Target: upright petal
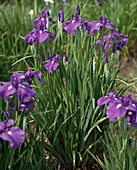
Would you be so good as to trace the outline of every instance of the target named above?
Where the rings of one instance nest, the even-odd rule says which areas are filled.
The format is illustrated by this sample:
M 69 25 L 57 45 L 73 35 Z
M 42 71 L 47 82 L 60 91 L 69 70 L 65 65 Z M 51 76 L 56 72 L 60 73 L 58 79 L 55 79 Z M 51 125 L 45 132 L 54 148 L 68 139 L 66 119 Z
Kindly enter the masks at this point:
M 61 23 L 64 22 L 64 14 L 61 8 L 59 10 L 58 16 L 59 20 Z
M 77 9 L 76 14 L 79 15 L 80 15 L 80 10 L 79 5 L 77 5 Z

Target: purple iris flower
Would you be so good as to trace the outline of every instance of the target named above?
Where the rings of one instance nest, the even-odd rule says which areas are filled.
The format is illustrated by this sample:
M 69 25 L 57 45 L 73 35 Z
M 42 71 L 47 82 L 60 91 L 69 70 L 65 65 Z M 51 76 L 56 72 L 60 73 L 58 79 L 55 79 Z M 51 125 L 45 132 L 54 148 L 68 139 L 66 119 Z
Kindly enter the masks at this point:
M 41 78 L 41 72 L 39 71 L 37 71 L 33 73 L 31 73 L 31 69 L 29 67 L 28 69 L 26 68 L 24 72 L 25 78 L 26 78 L 28 83 L 31 84 L 32 81 L 35 76 L 39 81 L 39 82 L 44 83 L 44 82 Z M 28 71 L 27 72 L 27 70 L 28 70 Z
M 0 139 L 7 140 L 5 141 L 10 141 L 11 143 L 11 148 L 17 148 L 21 146 L 25 139 L 25 132 L 18 127 L 15 126 L 10 128 L 9 127 L 14 124 L 14 120 L 12 119 L 11 118 L 8 122 L 5 120 L 1 122 L 0 123 Z
M 55 69 L 56 71 L 56 69 L 59 65 L 59 63 L 57 61 L 61 60 L 63 58 L 58 55 L 60 54 L 53 54 L 53 57 L 49 55 L 49 51 L 48 49 L 48 54 L 49 60 L 45 61 L 44 62 L 45 69 L 49 71 L 49 72 L 53 72 Z
M 39 18 L 37 18 L 37 19 L 33 21 L 34 26 L 38 26 L 38 29 L 41 25 L 41 21 L 44 28 L 45 29 L 46 29 L 47 19 L 47 17 L 49 17 L 49 21 L 53 23 L 54 24 L 57 22 L 55 21 L 51 18 L 50 19 L 49 14 L 50 16 L 47 4 L 46 7 L 46 12 L 42 11 L 42 13 L 39 13 Z
M 35 99 L 36 95 L 36 94 L 34 90 L 30 87 L 29 83 L 25 82 L 21 83 L 21 81 L 26 77 L 22 74 L 20 74 L 16 72 L 14 72 L 11 77 L 11 82 L 1 82 L 2 86 L 0 88 L 0 97 L 4 98 L 7 103 L 8 100 L 8 96 L 14 94 L 16 91 L 18 95 L 18 100 L 26 101 L 27 100 L 31 99 L 33 96 Z
M 129 112 L 135 112 L 137 111 L 136 106 L 134 103 L 135 103 L 133 99 L 131 97 L 131 95 L 130 95 L 126 97 L 125 98 L 122 94 L 121 97 L 117 100 L 110 102 L 106 109 L 107 109 L 107 113 L 106 113 L 108 117 L 111 121 L 115 121 L 113 120 L 117 117 L 125 117 L 123 116 L 128 115 Z
M 60 7 L 58 15 L 59 20 L 61 23 L 64 22 L 64 14 L 62 10 L 61 9 Z
M 51 33 L 49 32 L 47 28 L 46 29 L 44 25 L 44 28 L 41 21 L 40 21 L 38 30 L 36 32 L 36 41 L 39 43 L 41 43 L 47 40 L 49 34 L 50 36 L 50 41 L 49 39 L 50 42 L 54 40 L 55 38 L 55 36 Z
M 106 108 L 107 112 L 106 114 L 108 118 L 112 121 L 114 121 L 116 117 L 122 117 L 127 116 L 127 118 L 128 116 L 127 121 L 130 123 L 135 127 L 137 127 L 137 104 L 136 100 L 131 98 L 131 95 L 127 96 L 128 97 L 121 95 L 121 97 L 119 97 L 115 94 L 117 93 L 110 92 L 107 96 L 101 97 L 97 102 L 100 108 L 103 104 L 109 103 L 109 104 Z
M 82 23 L 86 21 L 86 19 L 85 21 L 81 15 L 81 17 L 80 19 L 78 15 L 80 15 L 80 10 L 78 5 L 77 7 L 77 11 L 74 17 L 74 13 L 72 16 L 72 20 L 70 20 L 65 23 L 64 24 L 64 30 L 68 31 L 66 32 L 70 34 L 74 34 L 74 33 L 77 27 L 81 26 L 83 29 L 83 25 L 86 23 Z
M 91 35 L 93 35 L 95 30 L 99 30 L 98 31 L 102 28 L 101 27 L 105 28 L 104 27 L 111 29 L 113 29 L 114 23 L 109 23 L 109 20 L 108 22 L 107 17 L 104 17 L 104 20 L 102 16 L 100 16 L 99 21 L 87 22 L 86 20 L 85 24 L 86 28 Z
M 30 33 L 24 37 L 23 41 L 27 41 L 30 45 L 34 45 L 32 44 L 37 41 L 37 43 L 41 43 L 47 40 L 48 36 L 49 35 L 50 35 L 50 39 L 49 42 L 53 41 L 55 38 L 55 36 L 51 33 L 49 32 L 47 28 L 46 29 L 41 25 L 36 31 L 36 28 L 34 33 L 33 31 L 33 38 L 32 36 L 32 32 L 31 34 L 32 30 Z

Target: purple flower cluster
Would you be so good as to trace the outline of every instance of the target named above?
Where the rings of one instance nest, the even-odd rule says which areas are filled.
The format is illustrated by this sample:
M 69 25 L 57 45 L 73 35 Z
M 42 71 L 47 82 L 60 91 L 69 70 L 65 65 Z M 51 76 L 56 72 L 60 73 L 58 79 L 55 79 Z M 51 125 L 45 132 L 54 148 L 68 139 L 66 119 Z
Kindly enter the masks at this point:
M 111 30 L 111 33 L 103 37 L 103 40 L 100 39 L 95 42 L 95 44 L 100 44 L 102 48 L 104 45 L 104 50 L 105 56 L 104 63 L 108 62 L 107 53 L 112 46 L 112 53 L 114 53 L 116 48 L 121 51 L 124 45 L 126 45 L 128 41 L 128 36 L 126 35 L 120 34 L 118 33 L 118 29 L 114 30 L 114 23 L 110 23 L 107 19 L 107 17 L 100 16 L 99 21 L 95 21 L 89 22 L 84 19 L 82 18 L 84 17 L 79 18 L 80 12 L 79 6 L 77 6 L 77 10 L 75 15 L 76 16 L 72 15 L 72 20 L 68 21 L 64 24 L 64 30 L 65 30 L 70 34 L 74 34 L 75 31 L 80 25 L 82 29 L 86 28 L 91 35 L 94 35 L 94 31 L 96 30 L 98 31 L 102 30 L 103 33 L 104 28 L 107 28 Z
M 0 139 L 7 140 L 5 141 L 10 141 L 11 143 L 11 148 L 17 148 L 24 142 L 25 138 L 25 132 L 18 127 L 14 126 L 15 127 L 9 127 L 14 124 L 14 120 L 12 119 L 11 118 L 8 122 L 5 120 L 1 122 L 0 123 Z
M 27 112 L 31 105 L 32 105 L 31 111 L 34 109 L 35 105 L 33 105 L 33 101 L 33 99 L 37 97 L 35 90 L 33 90 L 30 86 L 31 83 L 34 77 L 36 77 L 41 83 L 45 82 L 41 79 L 41 73 L 42 72 L 38 71 L 31 73 L 30 67 L 29 69 L 25 69 L 24 73 L 22 74 L 15 72 L 12 74 L 11 78 L 11 82 L 1 82 L 2 86 L 0 86 L 0 97 L 2 97 L 7 103 L 9 95 L 13 95 L 12 102 L 9 102 L 9 107 L 8 111 L 5 111 L 6 118 L 10 119 L 9 120 L 8 122 L 5 120 L 1 122 L 0 123 L 0 139 L 1 139 L 12 142 L 11 143 L 11 147 L 13 148 L 17 148 L 24 142 L 25 136 L 25 132 L 20 129 L 20 128 L 15 126 L 10 128 L 9 127 L 14 124 L 14 120 L 10 118 L 12 118 L 14 111 L 18 110 L 19 111 L 23 111 Z M 17 104 L 21 103 L 20 104 L 20 105 Z
M 102 46 L 100 47 L 104 47 L 103 51 L 105 52 L 105 56 L 107 57 L 107 51 L 109 51 L 112 46 L 112 51 L 110 52 L 115 53 L 116 49 L 121 51 L 124 45 L 126 45 L 128 41 L 128 35 L 119 34 L 118 31 L 118 29 L 114 30 L 113 28 L 111 31 L 112 32 L 102 38 L 104 39 L 102 41 L 101 39 L 96 41 L 95 44 L 98 44 Z
M 21 108 L 18 110 L 22 110 L 24 109 L 26 111 L 32 103 L 32 101 L 27 101 L 37 97 L 35 90 L 33 90 L 30 86 L 31 83 L 34 77 L 38 78 L 38 79 L 41 83 L 45 82 L 41 79 L 41 72 L 39 71 L 37 71 L 33 73 L 32 74 L 30 69 L 25 69 L 24 73 L 22 74 L 15 72 L 12 74 L 11 78 L 11 82 L 1 82 L 2 86 L 0 86 L 0 97 L 6 100 L 4 101 L 7 102 L 10 95 L 14 95 L 16 92 L 18 97 L 18 102 L 19 100 L 23 103 L 21 103 Z M 14 105 L 12 102 L 10 106 L 12 108 L 7 112 L 6 112 L 8 116 L 9 111 L 11 114 L 14 109 Z
M 112 46 L 112 53 L 114 53 L 116 49 L 121 51 L 124 45 L 126 45 L 128 41 L 128 36 L 126 35 L 120 34 L 118 33 L 118 29 L 114 30 L 114 23 L 110 23 L 107 19 L 107 17 L 100 16 L 99 19 L 99 21 L 95 21 L 89 22 L 85 20 L 82 16 L 80 17 L 79 18 L 80 13 L 80 9 L 78 4 L 77 7 L 76 14 L 74 15 L 73 13 L 72 18 L 72 19 L 68 21 L 62 26 L 62 22 L 64 22 L 64 15 L 62 10 L 61 9 L 60 7 L 58 15 L 59 23 L 59 27 L 60 29 L 60 25 L 68 34 L 74 34 L 75 30 L 78 28 L 82 29 L 83 31 L 85 27 L 91 35 L 94 35 L 95 30 L 100 31 L 104 37 L 96 41 L 95 44 L 99 44 L 102 47 L 105 54 L 104 57 L 105 55 L 104 63 L 108 62 L 107 52 L 109 51 Z M 31 45 L 35 42 L 37 41 L 39 43 L 43 42 L 47 40 L 48 35 L 50 35 L 50 41 L 53 41 L 55 37 L 54 35 L 49 32 L 48 31 L 47 25 L 48 21 L 53 23 L 54 25 L 55 23 L 55 22 L 51 17 L 50 19 L 49 14 L 50 16 L 48 8 L 46 5 L 46 12 L 42 11 L 42 13 L 39 13 L 39 18 L 33 21 L 34 26 L 37 26 L 38 28 L 39 29 L 32 28 L 31 32 L 27 35 L 25 36 L 23 40 L 28 42 Z M 48 66 L 48 70 L 51 72 L 57 68 L 58 64 L 58 57 L 52 56 L 54 57 L 56 62 L 54 62 L 54 68 L 50 68 L 50 70 Z M 107 35 L 103 35 L 105 27 L 111 30 L 111 31 L 112 32 Z M 45 67 L 47 70 L 47 66 L 50 62 L 51 61 L 47 61 L 48 63 L 45 62 Z M 40 62 L 40 57 L 39 60 Z M 103 47 L 104 45 L 104 49 Z
M 37 41 L 37 43 L 41 43 L 47 40 L 49 34 L 50 38 L 49 42 L 50 40 L 50 42 L 54 40 L 55 36 L 51 33 L 48 31 L 47 24 L 48 21 L 53 23 L 53 24 L 57 23 L 50 17 L 48 16 L 50 15 L 49 12 L 47 5 L 46 6 L 46 12 L 42 11 L 42 13 L 39 13 L 39 18 L 37 18 L 37 19 L 33 21 L 34 26 L 38 27 L 38 29 L 32 28 L 31 32 L 24 37 L 23 40 L 23 41 L 27 41 L 30 45 L 34 45 L 32 44 Z
M 22 81 L 25 77 L 25 75 L 15 72 L 14 72 L 11 77 L 11 82 L 1 82 L 2 86 L 0 88 L 0 97 L 4 98 L 7 103 L 8 99 L 8 96 L 13 95 L 16 91 L 18 95 L 18 100 L 20 100 L 24 102 L 24 101 L 28 100 L 33 97 L 35 98 L 36 96 L 36 94 L 34 90 L 30 87 L 29 83 L 25 82 L 22 82 Z
M 114 30 L 113 26 L 115 25 L 113 23 L 109 23 L 109 20 L 108 22 L 107 17 L 104 17 L 104 20 L 102 16 L 100 16 L 99 21 L 87 22 L 85 22 L 85 24 L 86 28 L 91 35 L 93 35 L 95 30 L 100 31 L 98 30 L 102 30 L 103 32 L 104 28 L 106 28 L 111 29 L 111 33 L 107 34 L 109 35 L 104 35 L 102 40 L 101 38 L 95 42 L 95 44 L 99 44 L 102 47 L 104 47 L 103 52 L 104 50 L 105 56 L 104 63 L 108 62 L 107 52 L 109 51 L 112 46 L 112 51 L 110 52 L 115 53 L 115 48 L 121 51 L 124 45 L 126 45 L 128 41 L 128 35 L 119 34 L 118 31 L 118 29 Z
M 122 96 L 118 97 L 116 93 L 113 93 L 111 90 L 108 95 L 105 96 L 98 99 L 97 103 L 99 106 L 101 110 L 101 106 L 108 103 L 110 104 L 106 107 L 107 112 L 106 113 L 107 117 L 112 121 L 117 117 L 122 117 L 126 116 L 127 117 L 127 121 L 132 124 L 132 126 L 136 127 L 137 129 L 137 103 L 135 99 L 132 99 L 131 95 L 127 96 L 120 95 Z
M 83 31 L 84 28 L 86 28 L 91 35 L 93 35 L 95 30 L 99 31 L 101 29 L 106 28 L 104 27 L 111 29 L 113 29 L 114 24 L 113 23 L 109 23 L 109 20 L 108 22 L 107 17 L 104 17 L 104 18 L 101 16 L 100 15 L 99 21 L 95 21 L 89 22 L 85 20 L 82 16 L 80 17 L 79 18 L 80 13 L 80 9 L 78 4 L 77 9 L 75 16 L 74 17 L 74 13 L 72 16 L 72 20 L 70 20 L 65 23 L 64 24 L 64 30 L 68 31 L 66 32 L 70 34 L 74 34 L 74 33 L 77 27 L 78 29 L 79 25 Z

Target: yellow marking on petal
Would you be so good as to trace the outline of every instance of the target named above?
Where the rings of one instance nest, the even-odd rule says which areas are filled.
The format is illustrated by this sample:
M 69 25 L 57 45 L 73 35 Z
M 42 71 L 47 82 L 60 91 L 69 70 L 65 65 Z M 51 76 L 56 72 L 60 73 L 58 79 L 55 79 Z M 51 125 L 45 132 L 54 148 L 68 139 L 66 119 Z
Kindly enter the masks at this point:
M 42 30 L 39 31 L 41 35 L 42 31 Z
M 135 104 L 133 104 L 131 105 L 135 107 Z
M 54 60 L 52 60 L 52 65 L 54 62 Z
M 10 136 L 12 134 L 11 131 L 7 131 L 7 132 Z
M 122 106 L 122 104 L 118 104 L 117 107 L 117 109 Z
M 113 98 L 116 100 L 117 100 L 117 98 Z
M 96 26 L 100 25 L 100 23 L 97 23 Z
M 72 25 L 75 21 L 76 20 L 72 20 Z
M 9 91 L 13 86 L 11 84 L 8 88 Z
M 21 108 L 22 107 L 25 105 L 21 104 Z
M 22 74 L 21 78 L 25 78 L 24 74 L 23 76 Z
M 45 18 L 41 18 L 42 22 L 44 19 Z
M 24 84 L 23 86 L 22 84 L 21 87 L 25 88 Z

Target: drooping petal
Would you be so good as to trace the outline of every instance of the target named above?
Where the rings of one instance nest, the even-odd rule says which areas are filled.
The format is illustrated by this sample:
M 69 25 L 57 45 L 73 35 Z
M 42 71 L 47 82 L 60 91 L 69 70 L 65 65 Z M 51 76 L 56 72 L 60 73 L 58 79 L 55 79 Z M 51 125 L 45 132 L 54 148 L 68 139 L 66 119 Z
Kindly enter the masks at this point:
M 52 67 L 52 71 L 56 70 L 56 69 L 59 65 L 60 64 L 56 61 L 55 60 Z
M 75 31 L 78 26 L 80 26 L 80 22 L 76 20 L 72 20 L 68 21 L 65 25 L 64 23 L 64 30 L 65 30 L 70 34 L 74 34 Z
M 53 66 L 53 64 L 51 60 L 46 60 L 48 61 L 44 61 L 44 63 L 45 69 L 49 71 L 50 72 L 54 71 L 52 70 Z
M 106 110 L 107 108 L 107 115 L 110 120 L 112 120 L 117 117 L 124 117 L 127 111 L 127 108 L 120 103 L 117 103 L 117 102 L 113 104 L 108 106 L 107 106 Z
M 47 40 L 48 36 L 48 33 L 44 31 L 40 31 L 42 30 L 38 31 L 37 30 L 36 37 L 36 41 L 39 43 L 41 43 Z
M 50 17 L 49 16 L 49 21 L 53 23 L 54 24 L 57 22 L 55 21 Z
M 95 30 L 95 28 L 97 23 L 95 22 L 86 22 L 85 24 L 86 28 L 91 35 L 93 35 Z
M 102 105 L 106 104 L 110 101 L 110 97 L 109 96 L 105 96 L 100 98 L 99 98 L 97 102 L 97 104 L 99 105 L 100 109 Z
M 11 82 L 1 82 L 2 85 L 4 86 L 5 85 L 9 85 L 7 86 L 11 85 Z
M 50 36 L 50 38 L 49 42 L 53 41 L 55 38 L 55 36 L 51 33 L 47 31 L 47 32 Z
M 4 99 L 5 99 L 6 103 L 8 100 L 8 96 L 15 93 L 16 92 L 16 88 L 13 87 L 11 82 L 10 81 L 9 85 L 5 85 L 0 87 L 0 97 Z
M 16 127 L 12 127 L 7 130 L 7 131 L 2 133 L 2 139 L 8 141 L 12 142 L 11 143 L 11 148 L 16 148 L 20 147 L 20 144 L 21 146 L 25 139 L 25 132 L 18 127 L 14 126 Z
M 39 82 L 44 83 L 44 82 L 41 78 L 41 72 L 39 71 L 37 71 L 33 73 L 32 72 L 32 76 L 36 77 L 37 79 L 38 77 Z
M 34 28 L 32 28 L 30 33 L 23 38 L 24 43 L 26 40 L 30 45 L 34 45 L 33 44 L 36 40 L 36 29 Z

